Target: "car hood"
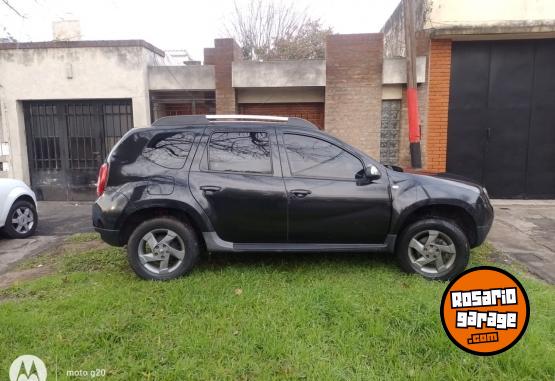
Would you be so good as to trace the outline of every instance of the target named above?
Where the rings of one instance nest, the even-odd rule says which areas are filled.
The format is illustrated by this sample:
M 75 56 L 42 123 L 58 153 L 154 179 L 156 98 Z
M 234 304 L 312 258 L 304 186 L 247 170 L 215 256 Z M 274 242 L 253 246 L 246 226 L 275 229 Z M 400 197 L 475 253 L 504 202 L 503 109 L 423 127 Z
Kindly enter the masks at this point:
M 422 171 L 403 172 L 399 167 L 388 167 L 388 174 L 393 184 L 402 184 L 406 187 L 417 187 L 429 195 L 429 197 L 444 198 L 461 198 L 465 199 L 469 197 L 474 198 L 482 192 L 483 188 L 478 184 L 470 180 L 458 175 L 446 173 L 434 173 Z

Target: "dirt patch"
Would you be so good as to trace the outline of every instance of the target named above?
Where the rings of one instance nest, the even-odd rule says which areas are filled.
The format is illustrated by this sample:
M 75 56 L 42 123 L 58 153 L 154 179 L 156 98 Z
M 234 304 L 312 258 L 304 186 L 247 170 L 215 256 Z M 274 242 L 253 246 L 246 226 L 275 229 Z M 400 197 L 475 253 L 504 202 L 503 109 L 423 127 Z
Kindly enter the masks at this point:
M 0 289 L 7 288 L 16 283 L 39 278 L 43 276 L 51 274 L 56 271 L 56 263 L 58 258 L 69 253 L 83 252 L 106 246 L 101 240 L 96 239 L 89 241 L 81 242 L 67 241 L 56 247 L 29 258 L 20 262 L 12 269 L 0 275 Z
M 63 253 L 62 255 L 68 252 L 85 251 L 96 249 L 109 246 L 107 244 L 97 239 L 88 241 L 80 242 L 75 242 L 67 241 L 62 245 L 61 249 Z
M 43 276 L 51 274 L 53 272 L 53 268 L 49 266 L 43 266 L 22 270 L 9 272 L 1 275 L 0 278 L 0 289 L 6 288 L 16 283 L 30 280 L 42 277 Z

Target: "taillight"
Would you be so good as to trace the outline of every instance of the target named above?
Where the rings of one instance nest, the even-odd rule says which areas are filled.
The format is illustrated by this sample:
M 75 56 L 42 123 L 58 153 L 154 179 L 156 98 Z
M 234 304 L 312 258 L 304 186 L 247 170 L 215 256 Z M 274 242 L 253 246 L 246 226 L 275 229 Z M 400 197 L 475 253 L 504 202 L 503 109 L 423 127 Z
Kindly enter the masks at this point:
M 104 193 L 108 178 L 109 166 L 107 163 L 103 163 L 99 170 L 97 185 L 97 196 L 99 197 Z

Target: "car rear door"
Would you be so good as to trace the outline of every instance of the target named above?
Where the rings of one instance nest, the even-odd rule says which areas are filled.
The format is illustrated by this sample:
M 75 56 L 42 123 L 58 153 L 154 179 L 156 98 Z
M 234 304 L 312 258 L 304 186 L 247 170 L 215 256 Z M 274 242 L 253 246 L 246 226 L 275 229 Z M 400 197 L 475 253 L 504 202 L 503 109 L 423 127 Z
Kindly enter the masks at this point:
M 290 243 L 310 243 L 381 244 L 385 242 L 389 228 L 391 209 L 388 182 L 386 177 L 365 184 L 355 179 L 355 175 L 363 170 L 365 164 L 359 156 L 320 134 L 289 132 L 278 132 L 285 184 L 288 195 L 288 237 Z
M 286 228 L 287 198 L 279 158 L 275 128 L 247 125 L 243 128 L 238 126 L 227 128 L 207 127 L 197 154 L 203 155 L 194 161 L 189 177 L 189 182 L 191 191 L 208 216 L 219 238 L 229 242 L 240 243 L 286 243 Z

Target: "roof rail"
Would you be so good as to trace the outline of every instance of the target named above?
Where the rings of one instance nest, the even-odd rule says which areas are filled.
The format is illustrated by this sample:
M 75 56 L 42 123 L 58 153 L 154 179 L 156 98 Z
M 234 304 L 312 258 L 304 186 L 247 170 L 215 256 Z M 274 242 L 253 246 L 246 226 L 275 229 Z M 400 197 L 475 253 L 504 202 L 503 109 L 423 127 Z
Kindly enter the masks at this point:
M 287 117 L 270 116 L 256 115 L 234 115 L 230 114 L 228 115 L 206 115 L 206 119 L 211 120 L 252 120 L 259 121 L 280 122 L 287 122 L 289 118 Z
M 213 122 L 224 121 L 249 121 L 272 122 L 282 123 L 294 127 L 301 127 L 318 129 L 315 125 L 305 119 L 294 117 L 265 116 L 261 115 L 181 115 L 179 116 L 171 116 L 163 117 L 155 121 L 151 126 L 163 126 L 167 127 L 171 126 L 198 125 L 207 125 Z

